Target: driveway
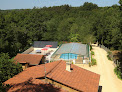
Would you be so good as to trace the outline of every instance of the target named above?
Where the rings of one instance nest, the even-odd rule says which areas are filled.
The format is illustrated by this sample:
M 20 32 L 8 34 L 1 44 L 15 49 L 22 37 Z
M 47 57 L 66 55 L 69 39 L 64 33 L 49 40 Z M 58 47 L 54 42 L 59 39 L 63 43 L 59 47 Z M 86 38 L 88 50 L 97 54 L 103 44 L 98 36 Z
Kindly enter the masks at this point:
M 119 79 L 117 77 L 114 73 L 114 67 L 113 62 L 107 59 L 107 52 L 103 49 L 99 47 L 97 47 L 94 43 L 93 48 L 93 50 L 95 54 L 94 58 L 97 60 L 97 64 L 96 66 L 88 67 L 88 65 L 78 65 L 81 67 L 96 73 L 100 74 L 100 80 L 99 85 L 102 86 L 102 92 L 122 92 L 122 81 Z

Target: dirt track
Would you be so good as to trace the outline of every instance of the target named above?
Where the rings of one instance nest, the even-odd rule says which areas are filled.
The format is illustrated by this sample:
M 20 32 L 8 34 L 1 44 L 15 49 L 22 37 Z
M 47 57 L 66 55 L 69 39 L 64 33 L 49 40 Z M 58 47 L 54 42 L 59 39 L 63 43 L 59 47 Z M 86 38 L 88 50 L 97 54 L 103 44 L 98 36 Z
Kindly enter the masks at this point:
M 99 47 L 98 47 L 95 45 L 93 45 L 93 50 L 95 54 L 94 58 L 97 60 L 97 66 L 88 67 L 88 65 L 80 65 L 80 67 L 84 68 L 93 72 L 100 74 L 100 80 L 99 85 L 102 86 L 102 92 L 122 92 L 122 81 L 118 79 L 116 75 L 114 73 L 114 69 L 113 62 L 108 60 L 106 56 L 107 56 L 107 52 L 103 49 Z

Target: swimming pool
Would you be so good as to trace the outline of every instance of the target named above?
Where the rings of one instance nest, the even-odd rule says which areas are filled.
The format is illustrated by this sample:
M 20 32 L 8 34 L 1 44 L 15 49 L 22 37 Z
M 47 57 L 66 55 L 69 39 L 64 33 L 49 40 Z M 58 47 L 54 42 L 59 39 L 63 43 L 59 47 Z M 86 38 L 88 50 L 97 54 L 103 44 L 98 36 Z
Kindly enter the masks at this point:
M 69 53 L 65 53 L 64 55 L 63 53 L 60 57 L 60 58 L 65 59 L 77 59 L 77 54 Z

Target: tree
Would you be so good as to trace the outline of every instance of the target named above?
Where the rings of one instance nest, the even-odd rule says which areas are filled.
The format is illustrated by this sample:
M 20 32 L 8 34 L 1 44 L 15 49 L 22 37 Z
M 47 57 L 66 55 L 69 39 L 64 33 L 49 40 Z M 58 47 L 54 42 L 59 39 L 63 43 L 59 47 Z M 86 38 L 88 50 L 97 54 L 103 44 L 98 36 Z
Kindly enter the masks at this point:
M 93 34 L 90 34 L 86 35 L 86 36 L 84 40 L 84 43 L 91 44 L 95 42 L 96 40 L 95 36 L 91 35 Z
M 58 40 L 61 41 L 68 41 L 68 35 L 70 34 L 70 30 L 72 25 L 74 22 L 74 18 L 67 18 L 69 19 L 65 19 L 60 22 L 58 28 L 57 27 L 58 36 Z
M 1 53 L 0 56 L 0 83 L 4 82 L 10 78 L 11 78 L 15 75 L 22 71 L 22 67 L 19 63 L 15 64 L 13 60 L 9 58 L 8 54 L 6 53 Z
M 69 36 L 69 41 L 72 42 L 79 42 L 79 34 L 72 34 L 72 32 Z
M 122 7 L 122 0 L 119 0 L 119 3 Z
M 79 36 L 78 41 L 84 42 L 88 42 L 87 37 L 93 38 L 89 36 L 92 34 L 92 35 L 98 40 L 99 44 L 102 44 L 108 47 L 116 49 L 122 48 L 121 44 L 122 44 L 121 38 L 122 24 L 122 11 L 121 13 L 122 8 L 118 5 L 114 5 L 110 7 L 98 7 L 96 4 L 85 2 L 83 6 L 79 7 L 72 7 L 68 5 L 57 6 L 41 8 L 39 10 L 38 8 L 32 9 L 9 10 L 0 10 L 0 52 L 7 53 L 9 53 L 9 56 L 12 57 L 14 56 L 21 51 L 22 52 L 28 48 L 29 46 L 30 48 L 31 43 L 36 40 L 61 41 L 71 41 L 71 37 L 73 40 L 77 38 L 77 33 Z M 122 6 L 122 0 L 118 1 Z M 120 35 L 115 34 L 120 32 Z
M 98 7 L 96 4 L 85 2 L 83 6 L 84 10 L 90 10 L 88 11 L 95 9 L 99 8 Z

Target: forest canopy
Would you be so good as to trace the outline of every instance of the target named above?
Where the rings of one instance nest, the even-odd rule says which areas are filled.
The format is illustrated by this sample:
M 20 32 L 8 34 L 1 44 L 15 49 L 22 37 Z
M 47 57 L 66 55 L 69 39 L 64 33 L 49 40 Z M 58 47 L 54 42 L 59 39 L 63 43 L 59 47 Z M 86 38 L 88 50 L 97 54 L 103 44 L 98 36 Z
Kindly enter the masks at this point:
M 74 7 L 67 5 L 58 6 L 50 7 L 37 8 L 35 7 L 32 9 L 25 9 L 5 10 L 0 10 L 0 52 L 7 53 L 9 53 L 10 57 L 16 56 L 15 55 L 19 52 L 21 52 L 28 48 L 28 47 L 32 45 L 33 41 L 38 41 L 42 40 L 49 41 L 56 41 L 60 42 L 62 41 L 66 41 L 70 42 L 71 41 L 75 42 L 90 43 L 97 42 L 97 40 L 99 44 L 102 44 L 111 49 L 120 50 L 122 50 L 122 19 L 121 0 L 120 1 L 120 6 L 118 5 L 114 5 L 110 7 L 98 7 L 96 4 L 85 2 L 82 6 L 78 7 Z

